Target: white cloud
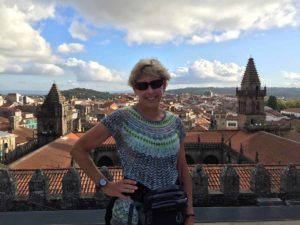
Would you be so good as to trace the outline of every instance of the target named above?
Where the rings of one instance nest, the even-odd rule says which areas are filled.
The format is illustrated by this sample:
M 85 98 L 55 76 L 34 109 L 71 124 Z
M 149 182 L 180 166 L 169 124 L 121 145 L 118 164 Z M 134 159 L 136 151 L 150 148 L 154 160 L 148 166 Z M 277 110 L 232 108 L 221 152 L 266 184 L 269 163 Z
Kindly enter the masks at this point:
M 239 83 L 240 80 L 243 75 L 245 68 L 238 65 L 234 63 L 222 63 L 216 60 L 210 61 L 204 59 L 200 59 L 193 62 L 187 67 L 181 67 L 176 69 L 173 73 L 172 83 L 190 84 L 194 84 L 199 86 L 203 85 L 226 86 L 231 86 Z
M 57 52 L 66 53 L 73 53 L 80 52 L 84 51 L 84 45 L 77 43 L 72 43 L 66 44 L 68 43 L 64 43 L 60 45 L 59 45 L 57 49 L 59 51 Z
M 72 22 L 69 28 L 69 31 L 72 37 L 80 40 L 85 41 L 89 40 L 90 36 L 94 35 L 94 32 L 90 29 L 88 28 L 87 24 L 78 22 L 77 20 Z
M 123 80 L 121 76 L 95 61 L 91 61 L 85 62 L 85 61 L 74 58 L 70 58 L 66 61 L 65 66 L 66 66 L 73 71 L 77 78 L 77 81 L 90 81 L 109 82 L 122 82 Z
M 0 41 L 0 54 L 5 57 L 10 58 L 16 57 L 21 58 L 24 60 L 29 59 L 36 58 L 34 59 L 48 58 L 51 54 L 51 47 L 39 33 L 35 30 L 32 27 L 25 19 L 25 15 L 16 8 L 8 8 L 1 4 L 0 5 L 0 16 L 1 24 Z
M 299 88 L 300 86 L 300 73 L 292 72 L 282 71 L 282 75 L 284 78 L 283 82 L 280 84 L 281 86 L 290 87 L 295 87 Z
M 32 22 L 39 21 L 44 19 L 53 18 L 55 17 L 55 1 L 53 0 L 42 1 L 36 0 L 25 0 L 27 1 L 21 0 L 8 0 L 3 3 L 9 8 L 13 8 L 20 12 L 24 15 L 24 19 L 28 22 Z
M 198 1 L 172 0 L 174 1 L 155 0 L 146 2 L 137 0 L 125 0 L 121 1 L 115 0 L 107 1 L 87 0 L 89 1 L 73 0 L 63 0 L 75 7 L 78 12 L 86 19 L 97 26 L 102 27 L 110 26 L 125 32 L 126 36 L 126 41 L 131 44 L 153 43 L 158 44 L 170 41 L 177 43 L 180 41 L 194 44 L 210 42 L 219 42 L 238 38 L 241 35 L 246 32 L 256 30 L 263 30 L 288 26 L 297 26 L 299 23 L 299 12 L 297 8 L 296 1 L 292 0 L 244 0 L 242 3 L 238 0 L 218 1 L 220 0 Z M 87 32 L 75 32 L 79 36 Z
M 300 82 L 300 73 L 290 72 L 283 71 L 283 73 L 284 77 L 292 80 L 299 80 Z
M 54 64 L 60 60 L 52 53 L 50 44 L 41 36 L 41 34 L 32 27 L 31 22 L 32 22 L 54 16 L 54 6 L 50 1 L 47 3 L 39 3 L 36 1 L 5 1 L 0 3 L 0 18 L 1 22 L 0 43 L 0 73 L 13 74 L 41 74 L 62 75 L 62 69 L 58 66 Z
M 239 38 L 240 34 L 240 31 L 234 30 L 228 30 L 230 31 L 226 31 L 220 34 L 207 33 L 200 35 L 192 35 L 191 40 L 190 38 L 187 42 L 191 44 L 201 44 L 211 42 L 222 42 L 230 40 Z
M 11 64 L 3 68 L 1 72 L 7 74 L 15 74 L 34 75 L 51 75 L 55 76 L 59 75 L 63 75 L 64 73 L 63 69 L 58 66 L 54 64 L 44 63 L 28 63 L 24 64 Z

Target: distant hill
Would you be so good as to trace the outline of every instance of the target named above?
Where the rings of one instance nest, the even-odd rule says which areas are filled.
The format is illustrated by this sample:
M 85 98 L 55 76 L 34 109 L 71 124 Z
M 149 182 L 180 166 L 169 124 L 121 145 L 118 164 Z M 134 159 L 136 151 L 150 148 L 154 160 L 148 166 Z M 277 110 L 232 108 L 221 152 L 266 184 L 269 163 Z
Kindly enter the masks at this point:
M 80 88 L 73 88 L 75 89 L 71 89 L 62 91 L 60 92 L 68 99 L 72 98 L 72 96 L 74 96 L 78 98 L 85 99 L 89 98 L 92 99 L 96 98 L 97 99 L 108 99 L 112 97 L 110 93 L 108 92 L 101 92 L 90 89 Z
M 231 95 L 235 95 L 236 88 L 230 87 L 225 87 L 221 88 L 215 87 L 189 87 L 191 88 L 186 88 L 169 90 L 166 92 L 171 93 L 179 94 L 182 93 L 188 93 L 201 95 L 205 92 L 210 90 L 214 93 L 218 94 Z M 300 97 L 300 88 L 291 88 L 271 87 L 267 87 L 267 96 L 274 95 L 272 96 L 283 97 L 290 99 L 299 99 Z
M 236 87 L 190 87 L 188 88 L 176 89 L 168 90 L 167 93 L 173 93 L 177 94 L 184 93 L 188 93 L 201 95 L 207 91 L 211 91 L 214 93 L 219 94 L 230 95 L 235 96 Z M 61 91 L 65 97 L 70 98 L 73 96 L 77 96 L 79 98 L 96 98 L 107 99 L 112 97 L 112 92 L 101 92 L 90 89 L 79 88 L 72 89 Z M 293 88 L 271 87 L 267 87 L 267 96 L 272 95 L 278 97 L 283 97 L 289 99 L 300 99 L 300 88 Z M 41 91 L 34 91 L 14 90 L 7 91 L 1 90 L 0 94 L 4 95 L 8 93 L 19 93 L 25 95 L 45 95 L 49 92 Z

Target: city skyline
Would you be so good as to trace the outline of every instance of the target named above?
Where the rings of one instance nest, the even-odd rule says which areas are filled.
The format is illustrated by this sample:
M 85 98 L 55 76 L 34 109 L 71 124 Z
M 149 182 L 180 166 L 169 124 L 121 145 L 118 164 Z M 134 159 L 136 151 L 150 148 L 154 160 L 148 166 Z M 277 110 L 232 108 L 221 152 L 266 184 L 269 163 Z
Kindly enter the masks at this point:
M 0 5 L 0 17 L 2 21 L 2 31 L 0 35 L 0 92 L 14 90 L 48 91 L 54 81 L 64 90 L 78 87 L 110 92 L 130 90 L 126 82 L 131 69 L 139 59 L 153 57 L 159 59 L 171 73 L 172 78 L 169 84 L 169 89 L 188 87 L 234 87 L 239 86 L 249 57 L 253 56 L 262 86 L 273 87 L 300 87 L 299 47 L 300 28 L 300 3 L 294 0 L 243 1 L 243 4 L 236 0 L 226 1 L 186 1 L 178 0 L 170 2 L 156 0 L 151 2 L 139 1 L 67 1 L 56 1 L 22 0 L 6 1 L 1 0 Z

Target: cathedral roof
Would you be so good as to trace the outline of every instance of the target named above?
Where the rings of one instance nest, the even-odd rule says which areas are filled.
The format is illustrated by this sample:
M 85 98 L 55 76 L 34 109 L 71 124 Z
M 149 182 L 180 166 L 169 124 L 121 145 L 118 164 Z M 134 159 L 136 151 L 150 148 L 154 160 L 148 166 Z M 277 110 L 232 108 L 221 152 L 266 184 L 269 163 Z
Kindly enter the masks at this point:
M 243 77 L 241 85 L 243 89 L 243 87 L 257 86 L 260 87 L 260 81 L 259 76 L 257 72 L 253 58 L 249 58 L 245 72 Z
M 268 164 L 286 164 L 291 163 L 300 164 L 300 156 L 299 152 L 300 146 L 300 142 L 283 137 L 272 134 L 264 131 L 261 131 L 250 133 L 242 131 L 238 131 L 235 135 L 231 137 L 232 149 L 238 153 L 242 144 L 243 147 L 244 155 L 246 158 L 254 160 L 255 159 L 256 151 L 259 155 L 259 162 L 265 165 Z M 229 143 L 228 141 L 224 143 Z
M 45 102 L 43 103 L 50 104 L 59 103 L 63 103 L 65 100 L 65 98 L 58 89 L 56 84 L 54 82 L 47 96 L 46 97 Z

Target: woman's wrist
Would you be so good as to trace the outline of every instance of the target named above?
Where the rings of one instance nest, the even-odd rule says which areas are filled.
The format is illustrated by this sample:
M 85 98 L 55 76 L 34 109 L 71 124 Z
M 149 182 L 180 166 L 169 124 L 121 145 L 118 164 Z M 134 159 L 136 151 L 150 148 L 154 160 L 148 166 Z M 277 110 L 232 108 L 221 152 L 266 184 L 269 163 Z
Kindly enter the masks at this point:
M 186 217 L 195 217 L 195 214 L 193 213 L 188 213 L 187 212 Z

